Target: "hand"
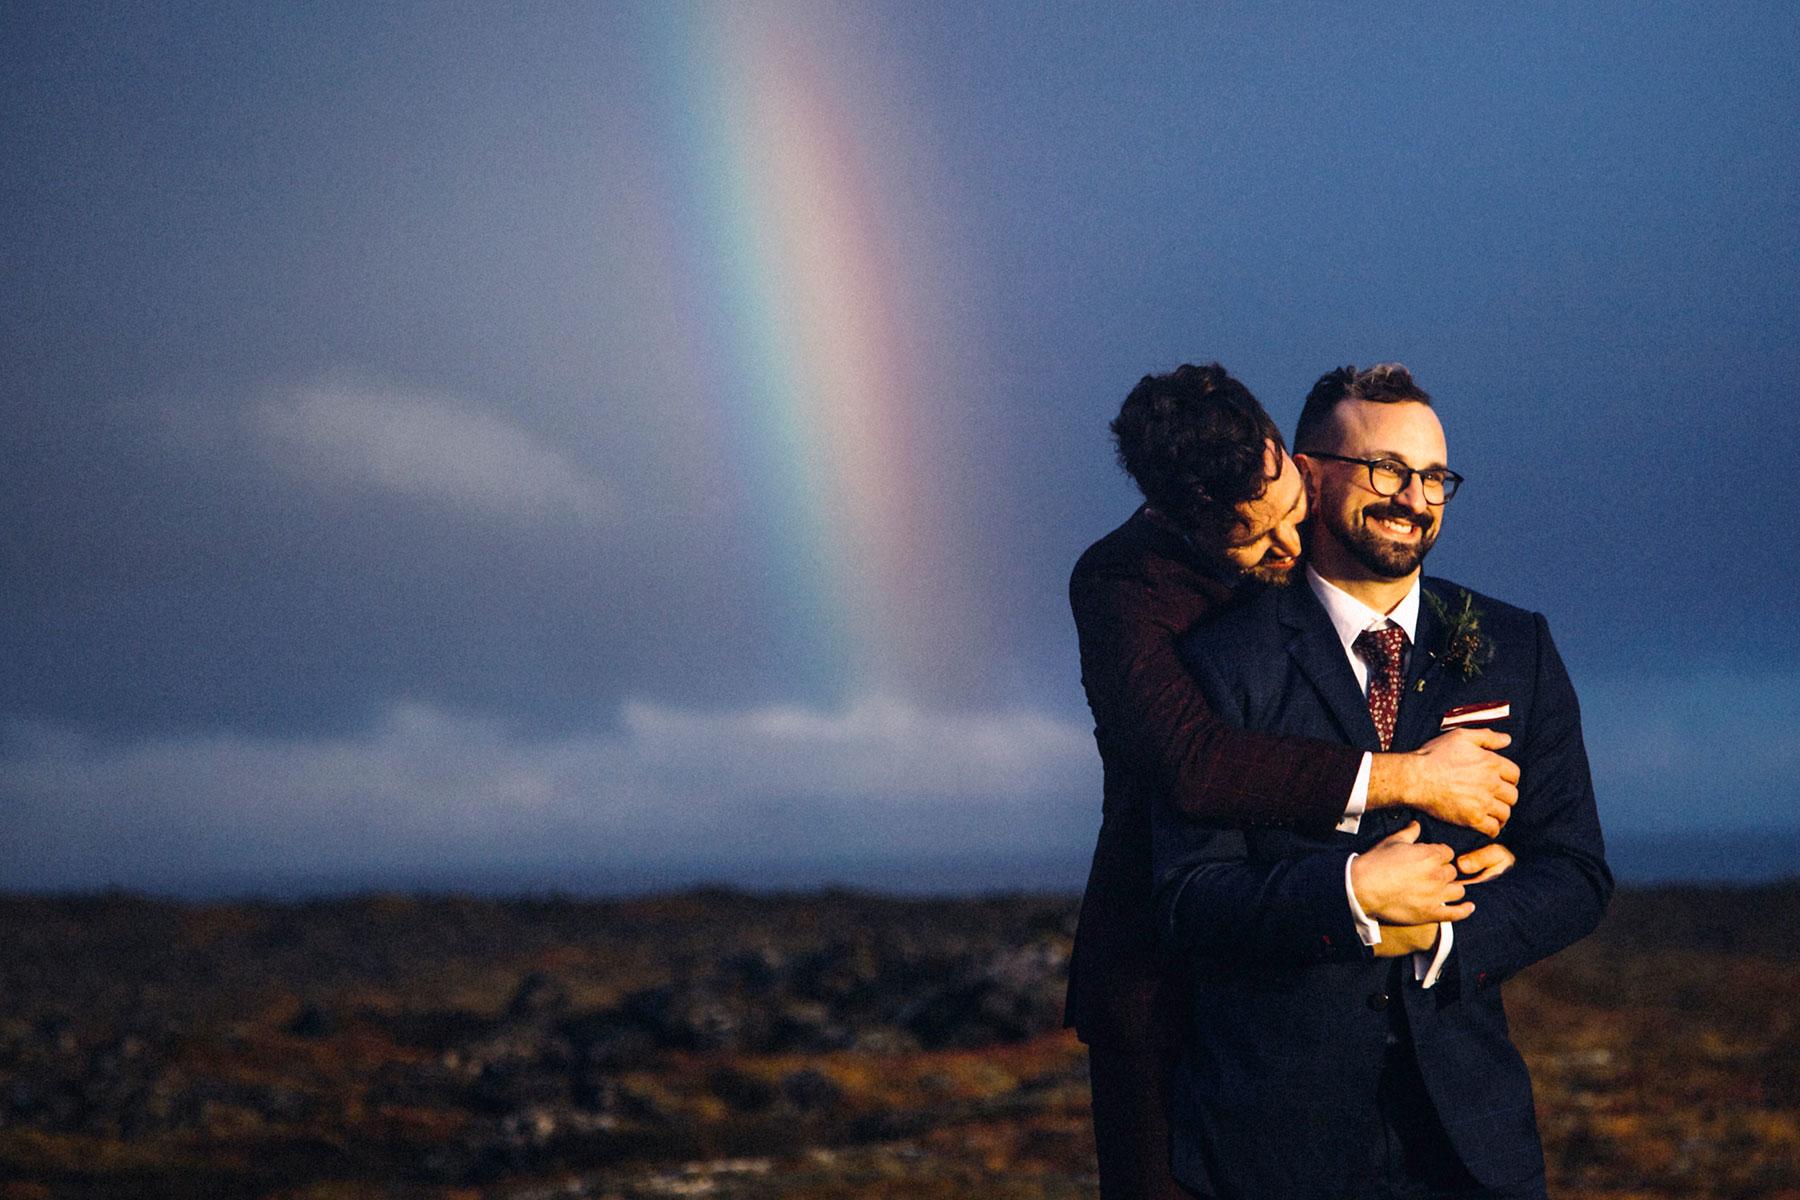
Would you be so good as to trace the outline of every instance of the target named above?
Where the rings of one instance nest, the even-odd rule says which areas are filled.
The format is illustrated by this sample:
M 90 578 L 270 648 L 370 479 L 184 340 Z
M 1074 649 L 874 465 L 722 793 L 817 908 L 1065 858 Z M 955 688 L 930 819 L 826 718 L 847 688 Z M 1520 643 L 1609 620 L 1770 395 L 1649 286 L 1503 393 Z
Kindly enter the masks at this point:
M 1365 914 L 1382 924 L 1417 925 L 1460 920 L 1474 912 L 1474 903 L 1464 901 L 1464 886 L 1458 880 L 1451 847 L 1435 843 L 1419 843 L 1420 824 L 1415 820 L 1368 851 L 1356 856 L 1350 868 L 1351 887 Z
M 1485 882 L 1495 878 L 1511 868 L 1516 863 L 1516 857 L 1509 848 L 1499 843 L 1491 843 L 1456 858 L 1455 864 L 1464 884 L 1469 885 Z
M 1439 924 L 1401 926 L 1381 925 L 1381 941 L 1371 948 L 1376 958 L 1400 957 L 1413 953 L 1434 950 L 1441 933 Z
M 1443 733 L 1412 753 L 1419 773 L 1416 785 L 1404 803 L 1447 822 L 1473 829 L 1489 837 L 1498 836 L 1518 798 L 1519 766 L 1495 752 L 1510 744 L 1510 735 L 1490 729 L 1464 728 Z

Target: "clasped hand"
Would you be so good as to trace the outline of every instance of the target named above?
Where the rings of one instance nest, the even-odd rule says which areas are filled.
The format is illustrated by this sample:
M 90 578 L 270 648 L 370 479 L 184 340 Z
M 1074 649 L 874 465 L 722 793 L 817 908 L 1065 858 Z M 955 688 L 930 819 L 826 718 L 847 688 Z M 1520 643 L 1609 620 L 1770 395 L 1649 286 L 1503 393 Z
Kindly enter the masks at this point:
M 1441 843 L 1419 843 L 1421 825 L 1415 820 L 1357 857 L 1351 866 L 1351 886 L 1365 914 L 1384 925 L 1411 926 L 1462 920 L 1474 912 L 1474 903 L 1466 898 L 1466 887 L 1495 878 L 1511 866 L 1515 858 L 1506 847 L 1494 843 L 1456 858 L 1452 848 Z

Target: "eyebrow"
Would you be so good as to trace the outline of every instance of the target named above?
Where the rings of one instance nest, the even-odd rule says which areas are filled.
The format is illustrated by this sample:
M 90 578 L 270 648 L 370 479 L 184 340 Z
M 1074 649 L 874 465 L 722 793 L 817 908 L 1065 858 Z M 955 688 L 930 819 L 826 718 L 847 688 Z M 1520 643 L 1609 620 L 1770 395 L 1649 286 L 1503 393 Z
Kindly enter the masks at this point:
M 1403 456 L 1396 452 L 1385 450 L 1380 450 L 1358 457 L 1365 457 L 1376 460 L 1385 459 L 1399 462 L 1410 467 Z M 1423 468 L 1412 468 L 1416 470 L 1449 470 L 1446 463 L 1438 462 Z
M 1250 535 L 1235 535 L 1227 538 L 1226 545 L 1232 548 L 1242 547 L 1253 543 L 1270 534 L 1279 522 L 1298 508 L 1306 495 L 1303 487 L 1296 491 L 1295 499 L 1283 513 L 1266 527 Z M 1243 524 L 1241 516 L 1238 520 L 1239 525 Z

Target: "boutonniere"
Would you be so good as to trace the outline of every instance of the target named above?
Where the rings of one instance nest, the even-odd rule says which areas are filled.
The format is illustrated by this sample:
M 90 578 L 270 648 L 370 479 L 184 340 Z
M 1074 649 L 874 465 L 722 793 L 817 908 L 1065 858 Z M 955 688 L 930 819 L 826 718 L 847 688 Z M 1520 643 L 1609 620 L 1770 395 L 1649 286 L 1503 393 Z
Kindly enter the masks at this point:
M 1434 660 L 1458 672 L 1465 681 L 1476 676 L 1495 658 L 1495 646 L 1483 633 L 1480 624 L 1482 613 L 1474 604 L 1472 594 L 1460 588 L 1461 607 L 1452 607 L 1430 591 L 1421 592 L 1441 627 L 1437 646 L 1429 652 Z

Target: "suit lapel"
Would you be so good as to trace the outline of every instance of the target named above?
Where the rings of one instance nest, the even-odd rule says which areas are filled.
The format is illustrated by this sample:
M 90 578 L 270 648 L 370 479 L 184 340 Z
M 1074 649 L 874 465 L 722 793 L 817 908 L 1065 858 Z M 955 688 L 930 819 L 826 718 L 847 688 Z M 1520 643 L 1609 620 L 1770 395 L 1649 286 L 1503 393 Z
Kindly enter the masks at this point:
M 1443 624 L 1437 617 L 1430 599 L 1422 594 L 1415 640 L 1397 717 L 1392 749 L 1414 750 L 1438 732 L 1436 724 L 1448 706 L 1448 696 L 1455 682 L 1454 673 L 1445 667 L 1437 653 L 1443 640 Z M 1422 586 L 1427 593 L 1434 591 L 1427 580 Z
M 1346 741 L 1355 748 L 1379 751 L 1379 737 L 1369 713 L 1367 698 L 1360 689 L 1335 630 L 1308 583 L 1303 578 L 1278 592 L 1278 613 L 1288 634 L 1287 651 L 1298 670 L 1316 691 Z

